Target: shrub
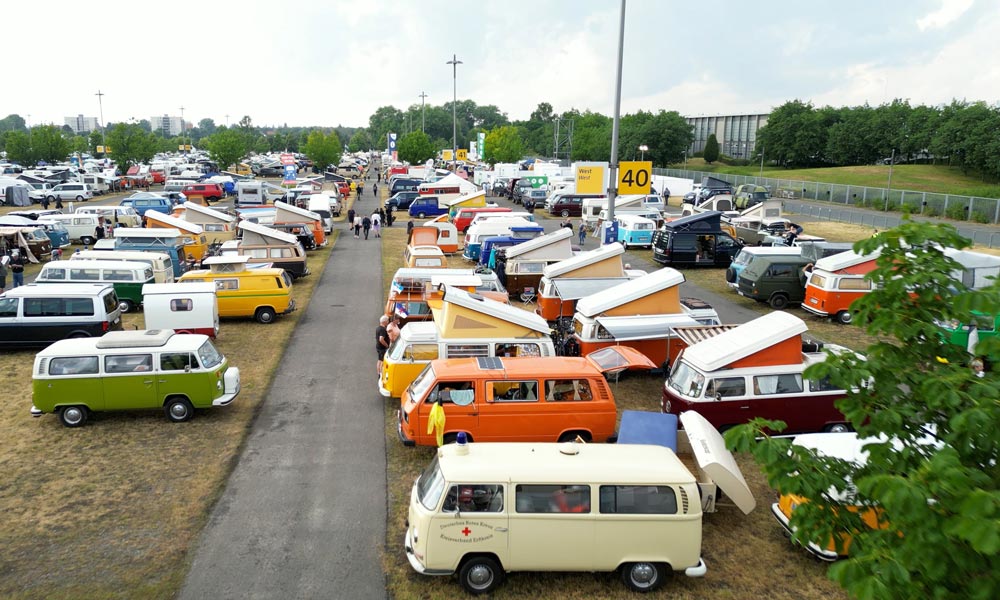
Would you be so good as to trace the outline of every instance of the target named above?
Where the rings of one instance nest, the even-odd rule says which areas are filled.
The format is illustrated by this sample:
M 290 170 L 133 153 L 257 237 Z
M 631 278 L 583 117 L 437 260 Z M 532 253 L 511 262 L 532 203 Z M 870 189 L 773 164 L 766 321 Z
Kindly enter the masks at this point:
M 973 213 L 972 218 L 976 223 L 987 224 L 992 222 L 992 218 L 985 211 L 977 209 Z
M 962 221 L 966 219 L 966 205 L 956 203 L 949 206 L 945 212 L 945 216 L 951 219 Z

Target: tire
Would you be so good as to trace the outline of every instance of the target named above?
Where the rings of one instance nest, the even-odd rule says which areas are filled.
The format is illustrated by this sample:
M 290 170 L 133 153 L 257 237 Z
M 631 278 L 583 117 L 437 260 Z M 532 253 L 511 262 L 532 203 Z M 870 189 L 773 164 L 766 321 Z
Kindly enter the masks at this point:
M 46 197 L 46 201 L 50 203 L 54 203 L 55 201 L 55 197 L 50 195 Z
M 85 245 L 92 245 L 96 242 L 95 238 L 88 236 L 81 238 L 81 242 Z
M 82 195 L 78 195 L 77 197 L 76 195 L 76 201 L 81 202 L 85 201 L 84 197 Z
M 626 586 L 632 591 L 643 593 L 654 591 L 662 585 L 664 581 L 669 575 L 668 571 L 662 563 L 640 562 L 634 563 L 626 563 L 622 568 L 622 579 Z
M 118 306 L 121 312 L 126 313 L 133 312 L 136 308 L 134 303 L 132 301 L 124 299 L 120 299 Z
M 725 275 L 725 280 L 729 283 L 736 283 L 736 274 L 734 269 L 730 267 L 731 268 L 727 268 Z
M 273 308 L 267 307 L 262 307 L 257 309 L 255 313 L 255 319 L 260 323 L 265 324 L 269 324 L 273 322 L 276 318 L 276 314 Z
M 423 212 L 419 212 L 417 216 L 417 217 L 421 219 L 425 218 L 425 213 Z
M 828 426 L 824 428 L 824 432 L 835 433 L 845 433 L 851 431 L 851 429 L 849 425 L 845 423 L 837 423 Z
M 569 217 L 569 211 L 567 210 L 562 210 L 560 214 L 561 216 L 565 218 Z
M 772 295 L 769 301 L 769 305 L 776 310 L 782 310 L 788 306 L 788 297 L 784 294 L 779 293 Z
M 851 323 L 853 319 L 852 314 L 848 311 L 840 311 L 835 315 L 835 319 L 840 323 L 845 325 Z
M 571 442 L 575 440 L 578 436 L 586 443 L 590 443 L 592 440 L 590 434 L 586 432 L 578 431 L 564 432 L 558 439 L 559 443 Z
M 175 423 L 179 423 L 189 421 L 193 416 L 193 408 L 190 402 L 186 398 L 180 397 L 173 397 L 168 399 L 164 406 L 164 411 L 168 420 Z
M 505 578 L 505 574 L 497 561 L 490 557 L 481 556 L 468 559 L 462 566 L 459 572 L 459 581 L 464 590 L 470 594 L 479 595 L 488 593 L 496 589 Z
M 81 427 L 88 421 L 88 410 L 85 406 L 79 405 L 63 407 L 59 412 L 60 422 L 67 427 Z

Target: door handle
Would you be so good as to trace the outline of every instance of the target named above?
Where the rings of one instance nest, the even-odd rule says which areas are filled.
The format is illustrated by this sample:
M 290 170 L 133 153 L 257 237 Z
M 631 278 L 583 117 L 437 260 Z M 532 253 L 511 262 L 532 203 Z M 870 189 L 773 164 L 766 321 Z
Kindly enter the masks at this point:
M 478 412 L 473 412 L 468 414 L 471 416 L 478 416 Z
M 167 381 L 168 380 L 164 380 L 160 379 L 162 380 L 158 380 L 158 383 L 166 383 Z
M 745 405 L 740 407 L 741 410 L 746 410 L 750 408 L 750 406 L 749 405 Z
M 508 528 L 504 527 L 496 527 L 495 530 L 497 532 L 507 532 L 508 530 Z
M 143 383 L 148 385 L 153 383 L 153 380 L 149 379 L 151 380 L 144 380 Z

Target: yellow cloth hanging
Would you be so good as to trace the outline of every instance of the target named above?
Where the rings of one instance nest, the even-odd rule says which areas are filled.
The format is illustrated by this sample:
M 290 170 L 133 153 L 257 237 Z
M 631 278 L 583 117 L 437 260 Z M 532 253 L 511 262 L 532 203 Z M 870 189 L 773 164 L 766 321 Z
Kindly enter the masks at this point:
M 441 403 L 434 403 L 430 411 L 428 419 L 427 434 L 436 433 L 436 440 L 438 447 L 443 446 L 443 441 L 446 419 L 445 413 Z

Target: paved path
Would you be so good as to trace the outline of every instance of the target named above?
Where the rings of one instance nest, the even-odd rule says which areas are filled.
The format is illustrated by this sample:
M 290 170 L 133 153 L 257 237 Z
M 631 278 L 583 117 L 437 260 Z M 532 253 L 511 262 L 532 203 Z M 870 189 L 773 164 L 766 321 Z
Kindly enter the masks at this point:
M 343 234 L 335 247 L 319 283 L 299 323 L 233 473 L 202 534 L 192 566 L 179 596 L 183 600 L 267 598 L 387 598 L 380 553 L 384 545 L 386 513 L 385 447 L 383 405 L 379 396 L 371 394 L 376 382 L 374 340 L 381 299 L 381 246 L 377 240 L 354 240 L 338 222 Z

